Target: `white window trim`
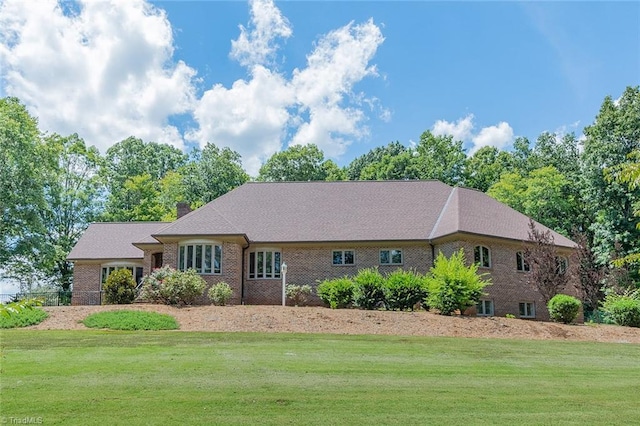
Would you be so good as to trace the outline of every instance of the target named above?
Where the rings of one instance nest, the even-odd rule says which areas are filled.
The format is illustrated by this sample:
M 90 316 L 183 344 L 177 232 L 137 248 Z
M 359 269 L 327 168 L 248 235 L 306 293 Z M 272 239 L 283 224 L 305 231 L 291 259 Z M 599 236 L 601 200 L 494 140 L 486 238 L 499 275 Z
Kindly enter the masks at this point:
M 569 268 L 569 262 L 567 257 L 565 256 L 559 255 L 556 260 L 557 264 L 557 273 L 562 275 L 566 274 Z M 564 264 L 564 269 L 560 268 L 560 263 Z
M 353 249 L 337 249 L 331 251 L 331 262 L 332 266 L 340 267 L 341 266 L 354 266 L 356 263 L 356 251 Z M 341 252 L 342 254 L 342 263 L 334 263 L 334 253 L 336 252 Z M 353 263 L 345 263 L 345 252 L 352 252 L 353 256 Z
M 398 248 L 392 248 L 388 249 L 381 249 L 379 250 L 379 254 L 378 261 L 380 266 L 392 266 L 403 265 L 404 263 L 404 254 L 402 249 Z M 392 260 L 392 251 L 397 251 L 399 252 L 401 257 L 401 261 L 398 263 L 394 263 Z M 386 251 L 390 252 L 389 253 L 389 258 L 390 262 L 388 263 L 382 263 L 381 260 L 381 253 Z
M 535 302 L 526 301 L 522 301 L 520 302 L 519 303 L 518 309 L 519 317 L 522 318 L 535 318 L 536 316 Z M 528 305 L 532 308 L 527 311 L 531 311 L 530 312 L 524 315 L 520 315 L 520 305 L 523 304 Z M 526 307 L 525 310 L 527 310 Z
M 492 266 L 492 260 L 491 249 L 487 246 L 485 246 L 481 244 L 474 246 L 474 262 L 475 260 L 475 252 L 478 247 L 479 249 L 480 256 L 480 260 L 478 263 L 478 267 L 481 268 L 490 269 Z M 487 248 L 488 260 L 488 266 L 484 266 L 483 264 L 485 259 L 484 260 L 483 248 Z
M 280 248 L 270 247 L 261 247 L 250 251 L 247 257 L 247 279 L 252 280 L 282 280 L 282 265 L 284 262 L 282 251 Z M 263 277 L 258 276 L 258 258 L 257 253 L 261 253 L 259 252 L 265 253 L 263 256 L 263 263 L 266 259 L 266 254 L 268 252 L 272 253 L 272 277 L 262 276 Z M 276 273 L 275 268 L 275 257 L 274 253 L 280 253 L 280 271 Z M 251 274 L 251 257 L 252 253 L 254 255 L 255 271 L 253 277 Z M 266 269 L 263 265 L 263 275 L 266 275 Z
M 477 312 L 477 316 L 487 317 L 494 316 L 495 309 L 493 300 L 491 299 L 481 299 L 478 304 L 481 304 L 483 308 L 483 312 L 481 313 L 476 306 Z M 485 304 L 487 302 L 489 302 L 490 306 L 490 313 L 488 313 L 484 312 Z
M 202 239 L 191 239 L 179 242 L 177 252 L 177 270 L 183 270 L 194 269 L 199 275 L 222 275 L 223 267 L 223 245 L 221 241 Z M 184 246 L 185 254 L 185 264 L 187 255 L 186 253 L 188 246 L 194 246 L 194 254 L 191 267 L 185 267 L 185 269 L 181 269 L 180 264 L 180 256 L 181 250 Z M 204 260 L 205 246 L 210 246 L 212 247 L 211 252 L 211 272 L 204 272 Z M 200 270 L 195 268 L 195 263 L 196 259 L 195 254 L 196 246 L 203 246 L 202 262 L 202 266 Z M 216 246 L 221 248 L 220 249 L 219 271 L 215 272 L 215 258 Z
M 518 272 L 529 273 L 530 271 L 530 267 L 526 261 L 525 262 L 524 253 L 525 252 L 519 251 L 517 252 L 516 253 L 516 269 Z M 521 266 L 519 261 L 518 263 L 518 257 L 523 262 Z M 522 269 L 521 268 L 522 265 Z
M 101 288 L 110 274 L 107 269 L 107 275 L 103 277 L 103 270 L 106 268 L 111 268 L 114 270 L 129 268 L 133 268 L 132 274 L 135 281 L 136 277 L 136 268 L 140 268 L 143 269 L 143 264 L 134 262 L 121 262 L 114 261 L 110 262 L 104 263 L 100 265 L 100 280 Z

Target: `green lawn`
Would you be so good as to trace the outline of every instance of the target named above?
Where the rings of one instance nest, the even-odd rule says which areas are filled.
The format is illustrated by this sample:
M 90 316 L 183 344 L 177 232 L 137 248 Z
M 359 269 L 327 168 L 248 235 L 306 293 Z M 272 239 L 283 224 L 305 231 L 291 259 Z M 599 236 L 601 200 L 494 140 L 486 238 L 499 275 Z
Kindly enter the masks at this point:
M 635 424 L 640 413 L 640 349 L 639 345 L 437 338 L 278 334 L 12 330 L 0 332 L 2 347 L 0 416 L 4 418 L 42 417 L 43 424 L 319 424 L 506 424 Z

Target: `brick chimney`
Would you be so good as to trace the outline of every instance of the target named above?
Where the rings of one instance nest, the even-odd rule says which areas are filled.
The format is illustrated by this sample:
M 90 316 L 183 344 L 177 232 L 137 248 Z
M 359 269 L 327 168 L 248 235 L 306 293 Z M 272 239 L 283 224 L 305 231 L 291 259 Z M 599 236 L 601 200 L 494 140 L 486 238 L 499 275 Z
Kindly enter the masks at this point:
M 182 202 L 180 202 L 176 204 L 177 210 L 177 217 L 178 219 L 193 211 L 192 210 L 188 203 Z

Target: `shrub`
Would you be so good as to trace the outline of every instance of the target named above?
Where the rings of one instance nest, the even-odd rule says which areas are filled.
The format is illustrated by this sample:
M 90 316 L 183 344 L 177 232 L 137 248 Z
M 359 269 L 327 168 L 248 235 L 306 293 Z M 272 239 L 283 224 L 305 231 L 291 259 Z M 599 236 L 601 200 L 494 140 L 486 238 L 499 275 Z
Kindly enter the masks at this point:
M 229 285 L 225 282 L 219 282 L 211 287 L 208 292 L 208 298 L 212 301 L 214 305 L 225 306 L 231 299 L 233 295 L 233 291 Z
M 413 310 L 415 305 L 423 301 L 427 296 L 427 292 L 423 277 L 412 271 L 405 271 L 398 269 L 387 276 L 385 282 L 385 298 L 387 308 L 393 310 Z
M 350 307 L 353 302 L 353 296 L 354 284 L 352 280 L 347 277 L 321 281 L 317 288 L 316 291 L 322 301 L 333 309 Z
M 172 330 L 178 328 L 178 324 L 174 317 L 164 314 L 160 314 L 155 312 L 133 311 L 122 310 L 118 311 L 102 312 L 93 314 L 86 317 L 83 322 L 86 327 L 93 328 L 120 330 Z
M 464 254 L 462 248 L 448 259 L 441 253 L 437 257 L 434 265 L 426 279 L 429 294 L 426 301 L 429 306 L 436 309 L 443 315 L 450 315 L 457 310 L 462 314 L 466 309 L 477 304 L 483 294 L 483 290 L 486 285 L 490 285 L 490 280 L 483 280 L 483 276 L 477 273 L 478 266 L 474 264 L 468 267 L 465 264 Z
M 603 305 L 603 310 L 612 321 L 617 325 L 635 327 L 640 327 L 640 299 L 637 293 L 620 294 L 610 293 L 605 298 Z
M 306 306 L 309 300 L 312 290 L 311 286 L 307 285 L 286 285 L 286 296 L 291 302 L 295 306 Z
M 580 309 L 581 303 L 576 297 L 563 294 L 557 294 L 549 301 L 547 305 L 550 317 L 553 321 L 568 324 L 574 321 L 576 318 Z
M 30 306 L 14 310 L 16 305 L 12 308 L 10 305 L 0 305 L 8 308 L 7 315 L 0 315 L 0 329 L 9 328 L 24 327 L 38 324 L 48 317 L 48 314 L 43 310 Z
M 360 308 L 370 310 L 379 308 L 385 306 L 385 299 L 384 278 L 376 268 L 367 268 L 359 271 L 357 275 L 353 278 L 354 284 L 354 291 L 353 296 L 354 304 Z
M 150 276 L 146 276 L 143 280 L 141 298 L 146 301 L 174 305 L 190 305 L 199 297 L 203 295 L 206 285 L 205 281 L 198 274 L 195 270 L 191 269 L 184 271 L 178 271 L 168 267 L 164 267 L 153 272 Z
M 130 270 L 124 268 L 113 271 L 107 278 L 102 288 L 104 292 L 105 299 L 105 303 L 110 304 L 128 304 L 132 303 L 136 296 L 136 283 Z

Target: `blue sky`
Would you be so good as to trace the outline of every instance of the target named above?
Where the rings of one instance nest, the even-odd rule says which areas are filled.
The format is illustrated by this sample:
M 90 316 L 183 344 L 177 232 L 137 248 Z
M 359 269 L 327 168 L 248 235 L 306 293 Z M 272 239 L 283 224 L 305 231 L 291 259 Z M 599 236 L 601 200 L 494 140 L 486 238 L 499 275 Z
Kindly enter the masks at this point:
M 606 94 L 617 98 L 627 86 L 640 84 L 640 2 L 499 2 L 283 1 L 156 1 L 152 5 L 138 0 L 124 3 L 90 2 L 42 3 L 5 0 L 0 7 L 0 56 L 3 62 L 1 95 L 18 96 L 39 119 L 42 129 L 66 134 L 75 132 L 102 150 L 130 135 L 173 144 L 184 149 L 210 141 L 239 151 L 249 172 L 254 175 L 265 158 L 293 143 L 316 143 L 341 166 L 373 148 L 397 140 L 409 146 L 427 129 L 463 140 L 469 152 L 488 144 L 508 150 L 517 135 L 534 139 L 543 131 L 581 133 L 584 126 L 592 122 Z

